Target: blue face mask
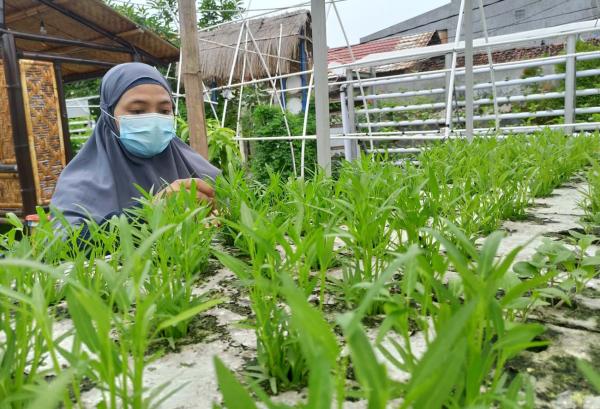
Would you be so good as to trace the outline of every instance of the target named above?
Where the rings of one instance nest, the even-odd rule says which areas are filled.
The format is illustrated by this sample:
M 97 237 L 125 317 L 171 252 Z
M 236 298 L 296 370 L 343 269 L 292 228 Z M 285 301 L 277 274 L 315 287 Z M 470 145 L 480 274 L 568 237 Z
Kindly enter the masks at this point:
M 149 114 L 131 115 L 127 115 L 119 116 L 120 137 L 118 137 L 127 151 L 136 156 L 144 158 L 149 158 L 157 155 L 163 152 L 175 136 L 174 116 L 170 115 L 164 115 L 156 113 L 147 113 Z

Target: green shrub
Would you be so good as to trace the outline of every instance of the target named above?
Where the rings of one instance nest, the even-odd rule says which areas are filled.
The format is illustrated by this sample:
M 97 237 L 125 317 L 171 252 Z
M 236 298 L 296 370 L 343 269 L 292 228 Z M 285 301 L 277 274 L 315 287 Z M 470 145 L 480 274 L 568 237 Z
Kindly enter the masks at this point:
M 245 134 L 253 137 L 284 136 L 288 135 L 285 123 L 286 117 L 291 135 L 302 135 L 304 115 L 285 112 L 285 118 L 279 107 L 275 105 L 271 106 L 265 104 L 256 106 L 253 110 L 244 117 L 243 124 Z M 294 168 L 289 140 L 278 140 L 276 141 L 266 141 L 254 142 L 250 144 L 251 155 L 250 166 L 254 177 L 261 182 L 265 182 L 269 180 L 268 168 L 272 169 L 286 178 L 294 174 Z M 316 141 L 307 141 L 305 148 L 305 167 L 307 174 L 312 174 L 316 169 Z M 292 141 L 296 168 L 300 173 L 301 157 L 301 141 Z M 307 135 L 316 134 L 314 111 L 309 112 Z

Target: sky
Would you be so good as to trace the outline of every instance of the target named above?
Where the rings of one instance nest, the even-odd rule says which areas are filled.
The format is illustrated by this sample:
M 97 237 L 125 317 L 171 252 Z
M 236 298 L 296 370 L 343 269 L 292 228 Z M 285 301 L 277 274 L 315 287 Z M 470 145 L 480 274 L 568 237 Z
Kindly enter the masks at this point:
M 448 3 L 451 0 L 343 0 L 336 4 L 345 28 L 346 33 L 351 44 L 358 43 L 362 37 Z M 327 37 L 329 47 L 346 46 L 344 37 L 335 13 L 331 10 L 328 17 Z M 262 9 L 283 7 L 300 4 L 303 0 L 244 0 L 243 7 L 253 9 Z M 266 11 L 249 11 L 249 15 L 255 15 Z M 327 4 L 326 8 L 331 7 Z
M 408 19 L 448 3 L 452 0 L 336 0 L 336 5 L 342 20 L 350 44 L 355 44 L 359 42 L 360 38 Z M 267 13 L 272 10 L 309 2 L 309 0 L 242 0 L 242 7 L 249 9 L 248 14 L 250 16 Z M 325 8 L 329 10 L 327 32 L 328 45 L 332 47 L 345 46 L 346 42 L 335 12 L 328 3 Z M 147 4 L 147 0 L 112 0 L 118 3 Z M 305 8 L 310 9 L 310 5 L 306 4 Z M 278 9 L 279 13 L 284 11 Z

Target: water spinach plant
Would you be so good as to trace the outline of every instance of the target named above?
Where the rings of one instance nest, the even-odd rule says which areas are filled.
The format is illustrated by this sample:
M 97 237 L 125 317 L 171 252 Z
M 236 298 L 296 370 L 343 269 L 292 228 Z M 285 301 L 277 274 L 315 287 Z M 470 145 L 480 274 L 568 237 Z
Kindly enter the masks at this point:
M 224 301 L 221 296 L 197 291 L 198 283 L 211 274 L 212 256 L 235 275 L 235 285 L 249 301 L 252 312 L 247 318 L 257 338 L 256 361 L 235 375 L 217 358 L 214 363 L 225 407 L 286 407 L 271 396 L 283 391 L 307 388 L 307 399 L 296 404 L 309 408 L 345 407 L 347 400 L 362 400 L 368 408 L 535 407 L 535 398 L 529 374 L 511 374 L 504 364 L 524 350 L 542 346 L 543 326 L 526 322 L 533 310 L 564 296 L 565 302 L 597 274 L 597 256 L 588 254 L 591 233 L 573 238 L 583 252 L 567 257 L 560 247 L 548 246 L 531 263 L 512 266 L 519 249 L 497 258 L 502 233 L 495 232 L 504 220 L 524 218 L 528 206 L 590 164 L 589 177 L 594 180 L 600 146 L 599 135 L 566 136 L 557 132 L 546 131 L 533 135 L 511 135 L 504 138 L 478 138 L 473 142 L 458 140 L 431 145 L 418 156 L 418 162 L 396 165 L 380 157 L 366 157 L 342 165 L 334 179 L 319 171 L 305 179 L 286 178 L 269 170 L 261 181 L 254 180 L 243 167 L 230 163 L 216 182 L 216 217 L 212 208 L 196 203 L 194 189 L 160 200 L 147 192 L 134 209 L 101 225 L 90 222 L 82 239 L 82 227 L 57 229 L 63 218 L 57 213 L 51 222 L 40 209 L 41 223 L 30 236 L 16 216 L 7 216 L 14 227 L 0 238 L 0 407 L 82 407 L 86 388 L 98 390 L 98 408 L 157 408 L 175 391 L 166 383 L 150 391 L 144 384 L 144 369 L 160 355 L 171 353 L 189 334 L 198 315 Z M 595 182 L 590 183 L 589 209 L 593 209 L 598 190 Z M 423 337 L 423 349 L 414 346 L 415 333 Z M 572 272 L 570 281 L 558 281 L 563 272 Z M 50 397 L 40 406 L 44 392 Z

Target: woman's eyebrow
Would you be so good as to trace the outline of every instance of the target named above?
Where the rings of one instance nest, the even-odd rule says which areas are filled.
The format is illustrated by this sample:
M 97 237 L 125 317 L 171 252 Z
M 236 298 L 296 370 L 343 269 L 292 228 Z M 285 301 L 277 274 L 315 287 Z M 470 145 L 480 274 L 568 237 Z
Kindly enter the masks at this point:
M 143 99 L 133 99 L 135 100 L 128 101 L 127 104 L 147 104 L 148 102 L 147 100 Z

